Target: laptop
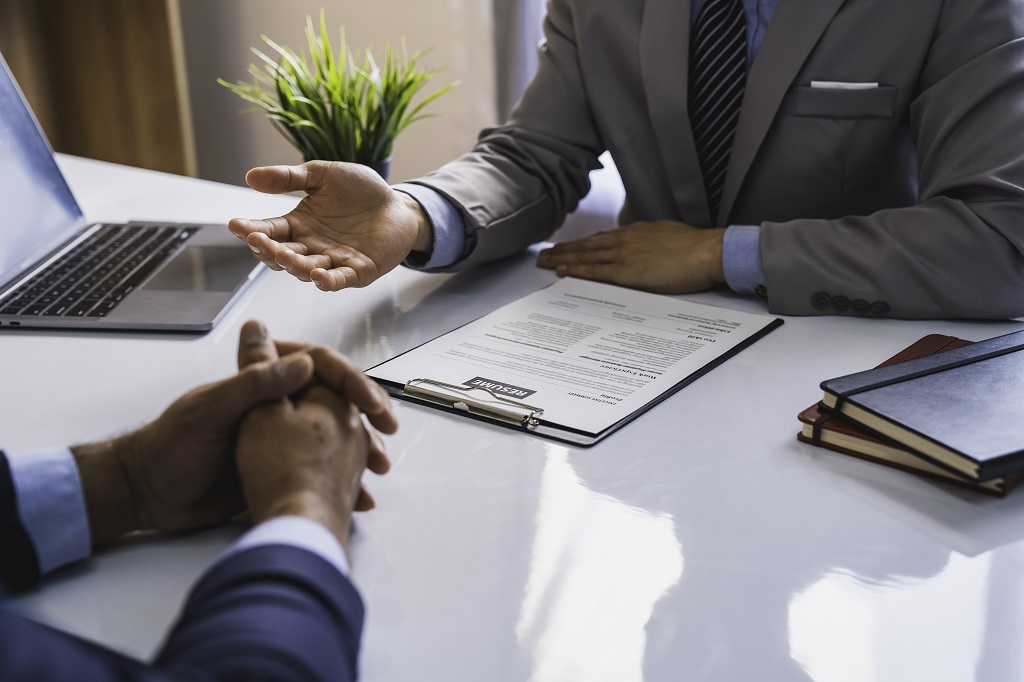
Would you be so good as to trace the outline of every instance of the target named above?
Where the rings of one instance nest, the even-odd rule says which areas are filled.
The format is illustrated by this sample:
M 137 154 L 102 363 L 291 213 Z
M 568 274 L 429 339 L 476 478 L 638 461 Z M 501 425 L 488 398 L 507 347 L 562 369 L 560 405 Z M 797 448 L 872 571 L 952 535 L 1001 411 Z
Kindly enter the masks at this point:
M 0 54 L 0 211 L 4 217 L 0 227 L 0 331 L 14 328 L 200 332 L 211 330 L 241 293 L 264 268 L 244 244 L 229 233 L 225 225 L 188 224 L 146 221 L 112 224 L 88 223 L 54 159 L 53 151 L 4 60 Z

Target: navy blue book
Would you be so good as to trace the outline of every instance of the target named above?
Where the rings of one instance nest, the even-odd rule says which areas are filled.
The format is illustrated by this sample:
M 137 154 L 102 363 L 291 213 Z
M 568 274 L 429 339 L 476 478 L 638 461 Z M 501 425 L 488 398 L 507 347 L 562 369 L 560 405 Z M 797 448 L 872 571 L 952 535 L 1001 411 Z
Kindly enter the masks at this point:
M 875 434 L 906 447 L 926 459 L 970 481 L 981 482 L 1024 470 L 1024 330 L 915 359 L 827 380 L 820 385 L 825 394 L 821 404 L 824 409 L 839 414 Z

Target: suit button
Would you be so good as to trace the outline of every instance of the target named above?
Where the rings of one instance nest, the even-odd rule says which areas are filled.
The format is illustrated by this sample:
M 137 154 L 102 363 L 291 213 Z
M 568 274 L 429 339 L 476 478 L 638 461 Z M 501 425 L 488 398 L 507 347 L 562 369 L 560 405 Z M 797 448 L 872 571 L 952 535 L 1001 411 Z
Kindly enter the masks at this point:
M 883 301 L 877 301 L 871 304 L 869 312 L 873 315 L 878 316 L 883 316 L 889 313 L 890 309 L 889 305 Z
M 835 296 L 831 298 L 831 305 L 836 311 L 843 312 L 850 308 L 850 302 L 848 298 L 843 296 Z
M 854 313 L 859 314 L 866 314 L 870 310 L 870 306 L 867 302 L 863 300 L 858 299 L 853 301 L 850 305 L 850 307 Z
M 761 284 L 755 288 L 755 294 L 762 298 L 767 298 L 767 288 L 765 285 Z
M 811 303 L 812 307 L 819 310 L 825 310 L 829 308 L 831 304 L 831 297 L 826 292 L 818 292 L 812 296 Z

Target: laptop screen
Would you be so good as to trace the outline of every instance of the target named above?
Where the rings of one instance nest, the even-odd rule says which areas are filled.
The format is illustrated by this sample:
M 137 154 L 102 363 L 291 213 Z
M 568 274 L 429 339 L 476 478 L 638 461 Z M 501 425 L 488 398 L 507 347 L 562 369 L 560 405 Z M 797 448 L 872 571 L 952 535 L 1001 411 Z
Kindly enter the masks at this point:
M 0 207 L 4 221 L 0 229 L 0 287 L 12 279 L 33 262 L 60 244 L 82 221 L 82 214 L 53 157 L 50 146 L 42 134 L 2 56 L 0 56 Z

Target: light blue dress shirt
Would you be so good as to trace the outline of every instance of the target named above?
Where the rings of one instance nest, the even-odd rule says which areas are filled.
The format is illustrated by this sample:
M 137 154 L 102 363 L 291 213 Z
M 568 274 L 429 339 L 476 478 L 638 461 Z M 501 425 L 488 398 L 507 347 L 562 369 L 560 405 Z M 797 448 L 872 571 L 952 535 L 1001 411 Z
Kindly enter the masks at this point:
M 425 262 L 405 261 L 406 266 L 418 269 L 427 269 L 452 265 L 459 259 L 465 244 L 465 224 L 458 210 L 441 194 L 427 187 L 411 183 L 401 183 L 393 187 L 410 195 L 420 204 L 431 223 L 434 233 L 434 249 Z M 734 226 L 727 227 L 723 242 L 723 268 L 728 286 L 737 293 L 754 294 L 762 284 L 764 279 L 760 250 L 759 225 Z M 779 0 L 742 0 L 747 21 L 748 59 L 747 63 L 748 71 L 759 49 L 771 18 Z M 692 4 L 691 25 L 695 23 L 704 0 L 697 0 Z
M 6 453 L 16 494 L 19 517 L 36 551 L 41 573 L 46 574 L 64 565 L 86 558 L 91 553 L 91 540 L 83 491 L 76 463 L 69 449 L 59 448 L 45 451 Z M 338 540 L 321 524 L 303 517 L 285 516 L 269 520 L 252 528 L 221 554 L 219 561 L 245 549 L 262 545 L 285 544 L 310 551 L 325 559 L 346 576 L 349 572 L 349 564 Z
M 6 452 L 16 496 L 18 515 L 36 551 L 40 572 L 46 574 L 61 566 L 84 558 L 90 554 L 91 541 L 83 492 L 77 466 L 69 450 L 64 448 L 33 452 Z

